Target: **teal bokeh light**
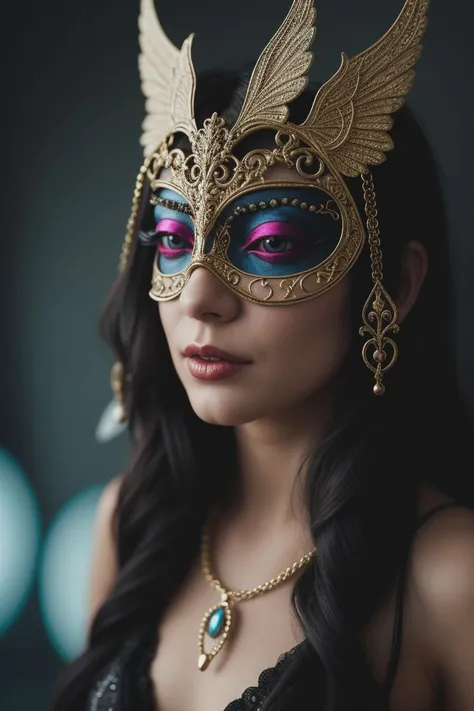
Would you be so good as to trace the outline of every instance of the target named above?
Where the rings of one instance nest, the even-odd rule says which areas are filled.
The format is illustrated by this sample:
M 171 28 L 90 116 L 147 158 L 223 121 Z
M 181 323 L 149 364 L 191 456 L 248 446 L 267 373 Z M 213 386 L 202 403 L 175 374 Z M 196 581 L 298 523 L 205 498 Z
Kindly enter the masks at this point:
M 39 512 L 34 494 L 20 465 L 6 450 L 0 448 L 0 636 L 4 633 L 17 618 L 26 602 L 34 579 L 41 530 Z
M 52 645 L 60 656 L 67 661 L 75 658 L 84 650 L 86 635 L 90 567 L 92 552 L 92 541 L 96 507 L 104 487 L 96 486 L 87 489 L 69 500 L 59 511 L 50 526 L 45 540 L 39 572 L 39 595 L 41 612 L 46 630 Z

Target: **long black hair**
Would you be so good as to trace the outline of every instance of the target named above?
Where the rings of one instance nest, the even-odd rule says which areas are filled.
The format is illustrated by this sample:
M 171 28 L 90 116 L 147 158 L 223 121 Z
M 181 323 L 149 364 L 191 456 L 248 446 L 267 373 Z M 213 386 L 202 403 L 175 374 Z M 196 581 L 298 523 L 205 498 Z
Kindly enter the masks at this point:
M 350 274 L 352 338 L 338 381 L 337 403 L 325 437 L 306 460 L 306 497 L 317 555 L 294 585 L 293 606 L 305 634 L 304 655 L 297 654 L 263 708 L 278 711 L 306 708 L 302 699 L 311 699 L 310 707 L 331 711 L 375 707 L 379 688 L 372 676 L 363 644 L 363 630 L 386 601 L 406 563 L 416 519 L 420 487 L 424 482 L 471 505 L 473 498 L 460 468 L 469 442 L 469 420 L 459 391 L 455 371 L 455 338 L 447 220 L 438 169 L 425 135 L 407 107 L 397 112 L 392 135 L 396 146 L 385 163 L 374 169 L 384 261 L 384 285 L 394 298 L 399 291 L 403 250 L 411 239 L 425 244 L 431 265 L 420 295 L 397 337 L 400 353 L 398 362 L 387 378 L 387 393 L 379 399 L 372 394 L 373 377 L 361 361 L 360 314 L 372 287 L 369 255 L 366 247 Z M 239 473 L 229 466 L 235 459 L 234 430 L 204 423 L 193 413 L 184 390 L 174 370 L 155 303 L 148 296 L 153 254 L 135 240 L 128 266 L 114 285 L 102 319 L 102 333 L 129 375 L 125 390 L 133 453 L 123 477 L 114 521 L 120 571 L 112 591 L 95 616 L 86 652 L 65 670 L 56 696 L 55 711 L 82 711 L 96 677 L 138 628 L 157 626 L 198 554 L 201 527 L 209 511 L 232 493 Z M 198 125 L 216 110 L 230 125 L 238 118 L 249 76 L 235 72 L 209 72 L 199 77 L 195 108 Z M 312 85 L 292 104 L 290 119 L 296 123 L 304 121 L 316 91 Z M 347 181 L 363 214 L 360 180 Z M 223 463 L 229 475 L 222 486 Z M 147 210 L 146 193 L 143 199 L 143 220 Z

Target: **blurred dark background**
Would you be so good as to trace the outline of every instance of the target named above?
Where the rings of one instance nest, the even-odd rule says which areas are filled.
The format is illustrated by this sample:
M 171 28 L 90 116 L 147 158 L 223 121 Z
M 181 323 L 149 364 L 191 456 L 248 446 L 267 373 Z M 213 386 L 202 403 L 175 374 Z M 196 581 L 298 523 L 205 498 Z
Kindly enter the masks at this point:
M 98 336 L 98 317 L 116 271 L 135 178 L 142 156 L 138 141 L 144 112 L 137 71 L 138 1 L 86 0 L 79 2 L 25 0 L 2 11 L 0 61 L 3 156 L 0 256 L 0 310 L 2 321 L 0 359 L 0 702 L 1 711 L 48 710 L 52 684 L 63 663 L 80 645 L 91 522 L 100 488 L 121 470 L 128 450 L 124 437 L 99 445 L 93 435 L 99 417 L 111 397 L 108 382 L 112 358 Z M 458 313 L 458 345 L 460 375 L 468 400 L 474 401 L 474 378 L 471 367 L 474 344 L 474 263 L 472 170 L 472 27 L 466 16 L 467 0 L 433 0 L 425 49 L 410 102 L 433 144 L 442 170 L 451 218 L 452 259 L 457 281 Z M 171 40 L 179 45 L 190 32 L 195 30 L 194 57 L 196 69 L 233 65 L 257 57 L 289 9 L 290 0 L 241 0 L 237 3 L 216 0 L 157 2 L 160 19 Z M 350 56 L 366 48 L 391 25 L 401 8 L 402 0 L 319 0 L 318 31 L 312 77 L 324 81 L 338 69 L 341 50 Z

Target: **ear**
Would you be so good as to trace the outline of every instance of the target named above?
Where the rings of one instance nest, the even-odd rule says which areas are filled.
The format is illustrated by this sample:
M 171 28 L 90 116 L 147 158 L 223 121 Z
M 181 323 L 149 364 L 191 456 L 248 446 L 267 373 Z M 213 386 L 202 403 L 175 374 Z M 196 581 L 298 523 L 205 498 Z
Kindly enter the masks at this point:
M 405 248 L 402 260 L 402 274 L 401 283 L 396 303 L 399 317 L 398 322 L 402 323 L 416 302 L 428 271 L 428 256 L 425 248 L 419 241 L 410 241 Z

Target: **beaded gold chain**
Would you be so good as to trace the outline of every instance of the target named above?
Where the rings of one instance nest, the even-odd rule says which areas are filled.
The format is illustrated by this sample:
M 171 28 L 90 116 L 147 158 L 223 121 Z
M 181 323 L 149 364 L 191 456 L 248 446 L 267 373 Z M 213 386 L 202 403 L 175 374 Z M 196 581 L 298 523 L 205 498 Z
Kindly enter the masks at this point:
M 280 206 L 297 207 L 305 211 L 318 214 L 328 214 L 335 220 L 340 220 L 340 213 L 330 205 L 337 207 L 335 201 L 331 199 L 322 204 L 316 205 L 307 203 L 296 198 L 290 198 L 284 197 L 280 199 L 274 198 L 267 202 L 251 203 L 235 207 L 232 215 L 228 218 L 228 222 L 232 221 L 234 217 L 270 208 L 275 208 Z M 190 206 L 184 203 L 152 195 L 149 201 L 151 205 L 164 207 L 176 211 L 180 211 L 191 216 L 192 212 Z
M 215 576 L 211 570 L 209 538 L 208 526 L 204 525 L 201 543 L 201 569 L 208 583 L 217 590 L 220 595 L 220 602 L 208 610 L 203 619 L 200 628 L 198 646 L 199 650 L 198 667 L 201 671 L 205 670 L 227 641 L 233 624 L 232 607 L 234 603 L 253 599 L 259 595 L 265 594 L 292 577 L 312 560 L 316 552 L 315 548 L 274 578 L 249 590 L 241 590 L 235 591 L 227 590 L 219 579 Z M 206 633 L 212 639 L 220 639 L 209 653 L 204 652 L 204 638 Z

